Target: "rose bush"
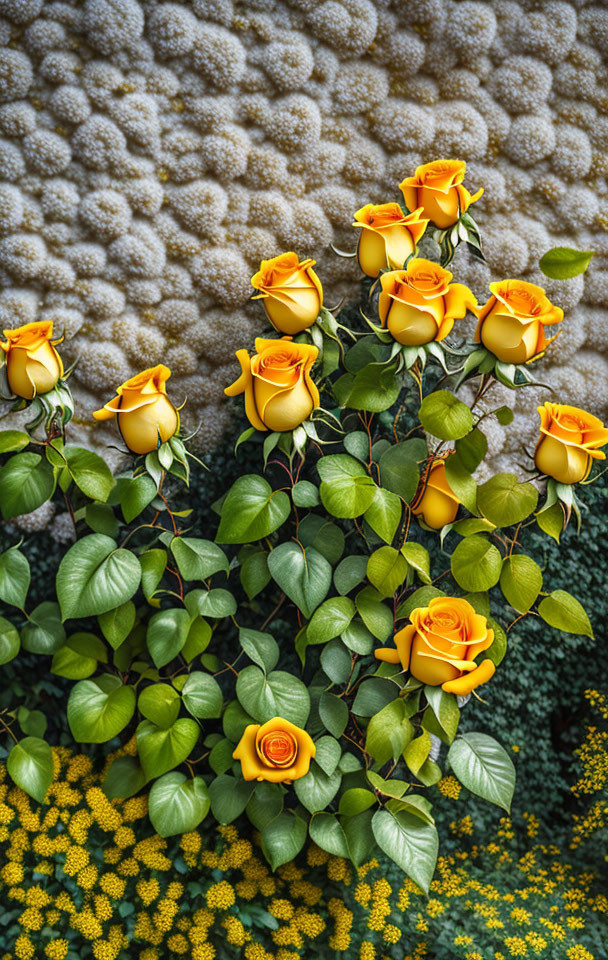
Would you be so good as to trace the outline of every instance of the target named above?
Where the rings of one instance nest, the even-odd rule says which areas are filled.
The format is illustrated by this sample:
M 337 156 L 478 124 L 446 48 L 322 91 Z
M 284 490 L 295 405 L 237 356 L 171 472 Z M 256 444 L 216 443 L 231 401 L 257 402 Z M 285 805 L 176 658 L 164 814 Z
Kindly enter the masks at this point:
M 225 393 L 243 400 L 249 425 L 236 441 L 259 445 L 260 470 L 239 476 L 213 507 L 218 520 L 199 538 L 189 528 L 196 505 L 182 505 L 191 463 L 162 364 L 125 382 L 96 417 L 115 419 L 134 460 L 114 478 L 100 455 L 69 443 L 68 417 L 58 399 L 63 380 L 38 399 L 52 420 L 0 434 L 0 505 L 6 521 L 35 509 L 54 496 L 65 503 L 76 536 L 56 571 L 56 600 L 29 604 L 30 565 L 18 540 L 0 556 L 0 598 L 11 610 L 0 622 L 0 659 L 6 663 L 23 650 L 41 657 L 41 667 L 72 683 L 66 714 L 75 742 L 117 746 L 135 738 L 136 752 L 119 750 L 103 779 L 107 798 L 129 797 L 150 786 L 152 824 L 164 836 L 231 823 L 244 814 L 260 833 L 262 848 L 273 869 L 295 857 L 309 835 L 321 849 L 360 864 L 378 847 L 426 891 L 433 875 L 439 844 L 430 797 L 446 768 L 474 793 L 508 810 L 514 788 L 514 766 L 505 750 L 484 732 L 459 732 L 461 710 L 480 684 L 498 679 L 511 625 L 530 615 L 559 630 L 593 636 L 582 604 L 567 591 L 545 589 L 541 567 L 521 549 L 521 528 L 533 524 L 556 539 L 579 502 L 574 489 L 558 469 L 577 460 L 568 477 L 583 482 L 608 435 L 599 421 L 570 407 L 546 412 L 535 465 L 550 477 L 541 507 L 538 486 L 503 472 L 479 484 L 474 474 L 488 452 L 483 423 L 490 415 L 507 427 L 513 413 L 489 400 L 493 383 L 517 380 L 485 346 L 438 343 L 475 302 L 442 266 L 416 258 L 392 264 L 383 239 L 384 262 L 365 309 L 370 331 L 347 330 L 348 314 L 337 321 L 325 307 L 309 262 L 291 254 L 259 272 L 265 307 L 281 333 L 293 319 L 300 331 L 237 351 L 241 374 Z M 42 804 L 54 772 L 42 724 L 17 708 L 0 717 L 0 726 L 12 740 L 6 768 L 16 784 Z M 464 240 L 475 248 L 477 241 L 466 207 L 474 199 L 461 191 L 465 167 L 442 161 L 434 176 L 417 172 L 423 204 L 449 206 L 457 234 L 441 232 L 442 255 Z M 398 331 L 426 323 L 424 337 L 402 342 L 391 330 L 390 314 L 401 309 Z M 478 385 L 470 406 L 457 397 L 460 383 Z M 439 541 L 446 563 L 432 563 L 428 547 Z M 290 643 L 277 642 L 278 624 L 291 632 Z

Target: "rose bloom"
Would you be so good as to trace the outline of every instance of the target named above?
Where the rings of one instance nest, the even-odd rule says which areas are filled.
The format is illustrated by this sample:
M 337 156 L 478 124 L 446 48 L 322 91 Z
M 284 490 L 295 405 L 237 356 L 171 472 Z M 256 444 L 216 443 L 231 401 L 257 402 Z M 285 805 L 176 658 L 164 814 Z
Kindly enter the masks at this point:
M 428 219 L 421 219 L 421 209 L 405 214 L 397 202 L 378 205 L 368 204 L 356 212 L 354 226 L 361 228 L 357 251 L 359 264 L 364 273 L 371 277 L 377 277 L 381 270 L 388 268 L 393 269 L 401 268 L 409 256 L 413 253 L 428 224 Z
M 293 430 L 309 417 L 320 402 L 318 389 L 310 376 L 310 371 L 318 355 L 318 350 L 315 346 L 293 342 L 289 336 L 278 339 L 255 338 L 255 354 L 252 358 L 244 348 L 236 352 L 242 371 L 241 376 L 223 392 L 228 396 L 245 395 L 245 412 L 252 426 L 259 430 L 268 430 L 281 432 Z
M 247 781 L 256 780 L 277 783 L 289 783 L 308 774 L 311 760 L 316 755 L 316 746 L 307 732 L 283 718 L 276 717 L 263 724 L 251 724 L 247 726 L 233 754 L 234 759 L 240 760 L 243 779 Z
M 458 498 L 450 488 L 447 480 L 445 466 L 445 459 L 440 458 L 433 461 L 422 479 L 416 495 L 412 503 L 412 511 L 416 516 L 420 516 L 429 527 L 439 530 L 445 525 L 451 523 L 455 520 L 460 502 Z
M 396 341 L 406 346 L 422 345 L 430 342 L 443 340 L 452 330 L 455 318 L 464 318 L 468 309 L 472 309 L 477 302 L 472 292 L 465 285 L 451 282 L 452 274 L 434 262 L 421 258 L 411 258 L 405 269 L 384 273 L 380 279 L 382 290 L 379 299 L 379 313 L 382 326 L 387 328 Z
M 97 421 L 117 418 L 119 430 L 128 448 L 136 454 L 146 454 L 157 449 L 158 445 L 167 441 L 175 434 L 179 426 L 179 414 L 167 396 L 165 384 L 172 372 L 165 366 L 161 364 L 135 375 L 116 389 L 117 396 L 92 414 Z
M 53 325 L 51 321 L 40 321 L 24 325 L 12 330 L 4 330 L 5 342 L 0 342 L 0 347 L 6 355 L 6 363 L 8 383 L 13 394 L 24 399 L 32 399 L 37 395 L 46 393 L 52 390 L 63 373 L 63 364 L 60 356 L 55 347 L 61 338 L 53 340 Z
M 394 638 L 395 648 L 382 648 L 375 651 L 375 657 L 390 663 L 401 664 L 404 670 L 409 670 L 413 677 L 425 684 L 442 687 L 445 692 L 465 696 L 492 677 L 496 668 L 492 660 L 486 658 L 478 666 L 474 661 L 475 657 L 490 647 L 494 638 L 494 631 L 487 626 L 487 618 L 476 613 L 472 605 L 462 598 L 436 597 L 430 600 L 428 607 L 416 608 L 410 615 L 410 624 L 399 631 Z
M 562 322 L 564 311 L 553 305 L 548 299 L 543 288 L 516 278 L 490 283 L 491 296 L 485 305 L 472 309 L 479 319 L 474 342 L 480 342 L 502 362 L 517 364 L 523 363 L 541 354 L 555 337 L 546 338 L 544 328 Z
M 473 196 L 462 184 L 466 171 L 466 162 L 458 160 L 437 160 L 417 167 L 414 176 L 404 179 L 400 185 L 407 209 L 412 211 L 422 208 L 424 217 L 429 219 L 438 228 L 445 229 L 455 224 L 463 213 L 483 195 L 482 187 Z
M 319 314 L 323 301 L 323 290 L 320 280 L 312 268 L 315 263 L 311 258 L 300 262 L 296 253 L 288 252 L 269 260 L 262 261 L 259 271 L 251 279 L 252 286 L 262 292 L 252 299 L 262 299 L 269 320 L 278 331 L 293 336 L 311 326 Z
M 546 402 L 543 406 L 537 408 L 541 418 L 540 437 L 535 450 L 535 464 L 541 472 L 563 484 L 574 484 L 587 478 L 594 459 L 605 460 L 606 456 L 599 448 L 608 443 L 608 430 L 598 418 L 581 409 L 567 405 Z

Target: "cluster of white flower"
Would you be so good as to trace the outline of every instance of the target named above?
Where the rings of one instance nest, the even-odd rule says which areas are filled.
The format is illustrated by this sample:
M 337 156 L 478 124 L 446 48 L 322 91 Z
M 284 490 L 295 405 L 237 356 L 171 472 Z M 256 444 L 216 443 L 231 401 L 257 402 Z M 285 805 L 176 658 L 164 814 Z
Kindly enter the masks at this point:
M 249 303 L 250 279 L 260 260 L 292 248 L 303 256 L 317 256 L 329 303 L 359 293 L 355 263 L 331 255 L 327 246 L 353 247 L 352 213 L 362 204 L 397 199 L 396 184 L 420 163 L 445 155 L 468 160 L 470 187 L 485 186 L 486 194 L 474 210 L 486 238 L 487 265 L 478 265 L 458 252 L 454 270 L 484 301 L 490 280 L 516 274 L 542 284 L 567 313 L 562 335 L 551 353 L 552 376 L 568 400 L 606 413 L 607 300 L 608 152 L 608 7 L 583 0 L 509 0 L 182 0 L 2 0 L 0 14 L 0 321 L 7 328 L 43 315 L 66 333 L 65 358 L 80 357 L 73 383 L 83 417 L 118 381 L 161 358 L 173 368 L 175 396 L 188 395 L 190 419 L 204 418 L 200 442 L 211 445 L 228 422 L 221 388 L 232 378 L 233 350 L 249 343 L 262 322 L 259 308 Z M 547 283 L 538 270 L 539 256 L 556 243 L 598 251 L 587 276 L 567 283 Z M 490 443 L 496 458 L 514 457 L 497 429 Z M 518 415 L 518 436 L 532 436 L 537 421 Z M 529 408 L 531 392 L 516 400 Z

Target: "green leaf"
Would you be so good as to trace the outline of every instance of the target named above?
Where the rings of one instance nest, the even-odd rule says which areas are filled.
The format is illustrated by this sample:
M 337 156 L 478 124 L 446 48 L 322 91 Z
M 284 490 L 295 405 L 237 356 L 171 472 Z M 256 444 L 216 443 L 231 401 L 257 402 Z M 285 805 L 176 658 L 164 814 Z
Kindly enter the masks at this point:
M 307 836 L 307 822 L 292 813 L 284 812 L 269 823 L 261 832 L 261 842 L 264 855 L 274 871 L 280 866 L 293 860 L 303 847 Z
M 53 779 L 53 759 L 50 746 L 43 740 L 37 737 L 26 737 L 13 746 L 6 761 L 7 771 L 16 785 L 39 803 L 44 803 L 47 791 Z
M 353 816 L 368 809 L 376 803 L 376 797 L 371 791 L 363 788 L 350 788 L 344 792 L 340 798 L 339 805 L 339 813 L 343 815 Z
M 172 772 L 164 775 L 153 784 L 150 791 L 148 801 L 150 820 L 157 834 L 163 837 L 167 837 L 194 831 L 205 818 L 210 808 L 210 798 L 208 788 L 201 776 L 197 776 L 190 780 L 181 772 Z
M 340 821 L 346 837 L 352 862 L 358 867 L 370 859 L 376 846 L 374 835 L 372 831 L 372 823 L 373 815 L 371 810 L 366 810 L 355 816 L 341 816 Z
M 332 736 L 325 735 L 319 738 L 316 742 L 316 747 L 315 762 L 323 771 L 326 775 L 331 776 L 335 770 L 340 760 L 342 753 L 342 749 L 336 739 Z
M 563 247 L 555 247 L 546 252 L 539 261 L 539 266 L 542 272 L 551 279 L 560 280 L 570 279 L 586 271 L 591 259 L 594 255 L 594 251 L 580 251 L 573 248 Z
M 338 525 L 316 514 L 310 514 L 300 522 L 298 538 L 303 547 L 313 547 L 327 559 L 329 563 L 333 565 L 339 561 L 344 550 L 345 540 L 344 534 Z
M 535 510 L 538 499 L 538 491 L 530 482 L 520 483 L 514 474 L 498 474 L 480 486 L 478 490 L 478 508 L 485 517 L 498 527 L 514 525 L 524 520 Z
M 362 681 L 358 688 L 356 697 L 352 707 L 352 712 L 358 716 L 369 717 L 379 713 L 385 706 L 393 701 L 399 692 L 398 686 L 391 680 L 380 677 L 373 677 Z
M 538 607 L 538 611 L 543 620 L 551 626 L 568 633 L 581 634 L 593 638 L 593 630 L 587 614 L 580 602 L 568 592 L 563 590 L 555 590 L 542 600 Z
M 519 613 L 526 613 L 535 602 L 541 590 L 543 581 L 542 573 L 537 563 L 526 555 L 516 554 L 504 559 L 500 580 L 500 585 L 507 602 Z
M 335 771 L 329 776 L 312 760 L 308 774 L 294 781 L 294 788 L 297 798 L 309 812 L 316 813 L 325 809 L 331 802 L 336 795 L 340 787 L 342 775 L 339 771 Z
M 268 554 L 264 551 L 260 550 L 252 554 L 245 559 L 241 567 L 240 575 L 241 583 L 249 600 L 251 600 L 263 590 L 271 580 L 271 576 L 268 566 L 267 558 Z
M 425 685 L 425 696 L 438 723 L 441 730 L 446 735 L 441 737 L 446 742 L 451 743 L 456 734 L 460 718 L 460 711 L 457 704 L 457 700 L 454 694 L 447 693 L 438 686 Z
M 283 671 L 273 671 L 267 676 L 256 666 L 249 666 L 240 671 L 236 683 L 236 692 L 239 701 L 256 722 L 263 723 L 278 716 L 288 720 L 301 728 L 305 726 L 310 710 L 310 698 L 307 687 L 297 678 L 291 674 Z
M 190 673 L 182 691 L 183 702 L 185 707 L 194 717 L 206 719 L 220 717 L 223 703 L 221 687 L 212 675 L 197 671 Z
M 371 770 L 367 770 L 367 777 L 372 786 L 383 795 L 393 798 L 401 798 L 408 789 L 410 785 L 405 781 L 394 779 L 384 779 L 383 777 Z
M 15 546 L 0 554 L 0 601 L 24 609 L 31 578 L 30 567 L 27 557 Z
M 268 565 L 273 578 L 280 588 L 299 608 L 307 619 L 310 619 L 313 613 L 326 596 L 331 585 L 332 571 L 330 564 L 319 552 L 312 547 L 303 548 L 293 541 L 281 544 L 272 551 L 268 558 Z
M 397 375 L 393 364 L 375 363 L 370 363 L 356 373 L 344 405 L 354 409 L 378 413 L 388 409 L 393 405 L 399 396 L 402 386 L 402 379 Z
M 279 646 L 270 634 L 247 628 L 240 628 L 239 633 L 239 641 L 242 648 L 249 658 L 263 670 L 267 674 L 271 672 L 277 664 L 279 657 Z
M 0 509 L 5 520 L 18 516 L 31 513 L 50 498 L 54 489 L 54 472 L 50 464 L 37 453 L 27 452 L 12 456 L 0 470 Z
M 331 515 L 340 518 L 355 518 L 366 512 L 376 496 L 376 485 L 362 464 L 354 458 L 345 454 L 321 457 L 316 466 L 322 481 L 320 489 L 321 502 Z
M 385 489 L 377 487 L 374 500 L 363 516 L 365 520 L 376 534 L 388 544 L 391 544 L 398 528 L 402 514 L 402 505 L 398 496 Z
M 391 759 L 395 762 L 413 737 L 414 728 L 405 715 L 405 706 L 402 699 L 395 699 L 384 707 L 370 719 L 367 730 L 365 749 L 381 766 Z
M 394 627 L 393 615 L 390 609 L 381 602 L 381 596 L 372 588 L 365 588 L 355 596 L 355 602 L 358 613 L 368 629 L 380 642 L 385 642 L 393 631 Z
M 355 619 L 341 634 L 341 638 L 344 644 L 353 652 L 363 656 L 369 655 L 372 651 L 374 647 L 374 638 L 372 634 L 364 624 Z
M 112 739 L 126 727 L 134 714 L 136 701 L 134 688 L 121 683 L 117 677 L 107 675 L 93 680 L 86 679 L 77 683 L 70 692 L 67 709 L 68 722 L 74 739 L 79 743 L 104 743 Z
M 332 597 L 321 604 L 315 612 L 307 628 L 307 644 L 313 644 L 325 643 L 346 631 L 356 611 L 353 601 L 346 597 Z
M 249 782 L 224 774 L 212 781 L 209 788 L 212 812 L 216 820 L 223 825 L 229 824 L 242 814 L 246 807 L 256 786 L 255 782 Z
M 8 663 L 18 654 L 21 643 L 18 631 L 6 618 L 0 616 L 0 665 Z
M 102 785 L 103 791 L 110 800 L 117 798 L 128 798 L 139 792 L 146 783 L 146 777 L 136 757 L 124 756 L 114 760 L 109 768 Z
M 60 618 L 59 606 L 55 603 L 50 601 L 45 601 L 37 606 L 29 616 L 28 621 L 21 633 L 21 640 L 24 649 L 31 653 L 44 654 L 52 654 L 60 648 L 66 637 L 65 630 Z
M 469 471 L 465 468 L 457 454 L 446 457 L 445 465 L 446 479 L 449 487 L 467 509 L 473 514 L 477 512 L 477 484 Z
M 501 625 L 497 621 L 488 616 L 488 625 L 494 632 L 494 639 L 490 647 L 483 654 L 493 661 L 496 665 L 500 664 L 507 650 L 507 636 Z
M 17 452 L 26 447 L 30 442 L 30 436 L 24 432 L 16 430 L 5 430 L 0 432 L 0 453 Z
M 456 739 L 450 748 L 447 759 L 454 772 L 463 785 L 473 793 L 499 806 L 509 814 L 515 786 L 515 769 L 509 756 L 502 746 L 491 737 L 481 733 L 469 732 Z
M 109 504 L 93 501 L 85 506 L 85 519 L 87 524 L 93 532 L 104 534 L 111 537 L 116 537 L 120 526 L 112 508 Z
M 492 412 L 497 419 L 500 424 L 504 426 L 509 425 L 513 421 L 514 417 L 513 411 L 510 407 L 503 405 Z
M 469 473 L 473 473 L 485 457 L 488 449 L 487 439 L 479 428 L 474 428 L 471 432 L 456 441 L 455 447 L 457 455 L 463 466 Z
M 114 481 L 111 470 L 102 458 L 91 450 L 66 444 L 62 451 L 67 463 L 68 470 L 76 485 L 85 495 L 94 500 L 105 502 L 114 485 Z
M 368 555 L 353 555 L 345 558 L 338 566 L 334 573 L 334 585 L 339 594 L 344 595 L 348 593 L 365 578 L 367 569 Z
M 559 502 L 546 509 L 539 511 L 536 515 L 536 521 L 541 530 L 552 538 L 559 544 L 560 538 L 564 528 L 564 510 Z
M 328 691 L 324 691 L 321 696 L 319 703 L 319 714 L 321 721 L 325 727 L 333 736 L 337 738 L 341 737 L 348 723 L 349 715 L 348 706 L 344 701 Z
M 199 728 L 196 722 L 188 718 L 177 719 L 168 729 L 163 729 L 148 720 L 142 721 L 137 728 L 137 747 L 142 766 L 147 779 L 159 777 L 182 763 L 190 754 L 198 739 L 199 733 Z
M 405 811 L 392 813 L 387 810 L 379 810 L 373 815 L 372 824 L 373 834 L 380 849 L 398 865 L 424 892 L 428 893 L 435 868 L 438 851 L 438 838 L 436 829 L 433 824 L 426 823 L 418 817 Z
M 223 774 L 232 768 L 233 760 L 232 756 L 234 745 L 227 738 L 223 738 L 215 744 L 212 748 L 208 759 L 209 765 L 216 775 Z
M 429 585 L 431 580 L 430 573 L 430 557 L 428 551 L 423 545 L 413 541 L 408 541 L 401 547 L 401 552 L 407 562 L 416 572 L 423 583 Z
M 382 597 L 392 597 L 396 590 L 401 587 L 407 574 L 407 564 L 403 556 L 395 548 L 384 546 L 375 551 L 369 558 L 367 566 L 367 576 L 370 582 Z
M 209 644 L 212 634 L 211 626 L 201 617 L 197 616 L 192 620 L 185 643 L 180 652 L 184 659 L 189 664 L 198 656 L 204 652 Z
M 137 705 L 140 712 L 145 718 L 163 729 L 169 728 L 176 720 L 179 714 L 180 706 L 180 698 L 178 692 L 168 683 L 154 683 L 144 688 L 139 696 Z
M 119 548 L 112 538 L 99 534 L 91 534 L 78 541 L 70 548 L 61 561 L 56 578 L 56 588 L 63 620 L 78 617 L 82 618 L 101 614 L 128 601 L 137 590 L 141 577 L 141 568 L 138 560 L 130 550 Z
M 222 728 L 225 735 L 232 743 L 237 743 L 241 738 L 246 727 L 254 722 L 253 717 L 243 709 L 237 700 L 233 700 L 228 703 L 222 718 Z
M 398 607 L 396 617 L 397 620 L 408 618 L 414 609 L 427 606 L 432 598 L 439 596 L 445 596 L 445 593 L 432 585 L 428 585 L 419 588 Z
M 404 758 L 408 767 L 413 774 L 417 775 L 424 764 L 427 760 L 430 752 L 431 744 L 430 736 L 426 730 L 422 729 L 420 735 L 410 741 L 407 745 L 404 751 Z
M 51 672 L 56 675 L 75 680 L 85 679 L 91 676 L 97 668 L 99 661 L 107 662 L 107 654 L 105 645 L 99 638 L 92 634 L 84 632 L 72 634 L 54 654 L 51 664 Z
M 309 481 L 304 480 L 296 482 L 292 489 L 292 498 L 295 505 L 304 508 L 311 508 L 317 506 L 320 502 L 319 492 L 317 487 Z
M 129 600 L 117 607 L 102 614 L 98 618 L 98 622 L 101 630 L 105 638 L 115 651 L 122 644 L 131 631 L 135 623 L 136 615 L 135 605 Z
M 146 644 L 155 666 L 159 669 L 169 663 L 179 654 L 187 639 L 191 622 L 191 617 L 187 610 L 179 608 L 171 608 L 154 613 L 149 622 L 146 637 Z
M 320 657 L 321 665 L 328 678 L 334 683 L 339 684 L 346 683 L 351 672 L 353 664 L 352 655 L 339 638 L 335 638 L 324 646 Z
M 268 536 L 282 525 L 289 515 L 291 507 L 289 497 L 285 492 L 273 490 L 265 479 L 257 475 L 250 474 L 238 478 L 229 491 L 222 505 L 221 521 L 216 539 L 220 543 L 247 543 L 262 539 Z
M 447 390 L 440 390 L 427 395 L 423 400 L 419 412 L 420 421 L 425 430 L 433 436 L 443 440 L 455 440 L 464 437 L 472 430 L 474 423 L 474 417 L 469 407 Z
M 342 857 L 346 859 L 350 858 L 349 848 L 343 828 L 334 814 L 319 812 L 312 817 L 309 824 L 309 830 L 311 838 L 320 848 L 335 856 Z
M 145 551 L 139 557 L 142 573 L 142 588 L 145 598 L 151 605 L 160 606 L 160 602 L 153 599 L 154 595 L 163 576 L 167 563 L 167 552 L 161 548 L 156 548 Z
M 261 830 L 274 820 L 283 811 L 283 788 L 278 784 L 261 781 L 256 784 L 255 789 L 251 795 L 246 807 L 246 812 L 250 821 L 256 829 Z
M 157 493 L 157 486 L 150 476 L 142 475 L 134 478 L 125 479 L 121 482 L 120 493 L 120 504 L 125 522 L 129 523 L 142 513 L 145 508 L 153 501 Z
M 428 453 L 426 442 L 420 439 L 413 439 L 394 444 L 381 455 L 379 462 L 380 475 L 382 487 L 387 489 L 409 503 L 415 495 L 419 481 L 419 464 L 427 457 Z
M 186 597 L 186 603 L 192 615 L 197 611 L 202 616 L 218 619 L 230 616 L 236 613 L 237 607 L 236 600 L 230 591 L 220 588 L 216 588 L 209 590 L 194 590 Z M 191 603 L 187 602 L 190 597 Z
M 228 575 L 229 569 L 228 559 L 222 549 L 213 542 L 198 538 L 174 537 L 170 545 L 171 550 L 175 558 L 180 573 L 185 580 L 204 580 L 220 570 Z
M 497 583 L 500 577 L 502 565 L 502 558 L 498 549 L 482 536 L 474 535 L 461 541 L 456 547 L 451 558 L 451 570 L 455 580 L 463 589 L 473 592 L 481 592 L 489 589 Z

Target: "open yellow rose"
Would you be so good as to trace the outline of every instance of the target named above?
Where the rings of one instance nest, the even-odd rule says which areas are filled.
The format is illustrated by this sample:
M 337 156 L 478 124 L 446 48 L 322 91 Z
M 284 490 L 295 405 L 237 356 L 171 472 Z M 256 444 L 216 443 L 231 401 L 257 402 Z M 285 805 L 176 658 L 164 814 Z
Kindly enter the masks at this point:
M 103 421 L 116 417 L 121 435 L 131 451 L 137 454 L 146 454 L 157 449 L 159 444 L 168 440 L 175 434 L 179 426 L 179 414 L 167 396 L 165 384 L 172 372 L 165 366 L 161 364 L 135 375 L 116 389 L 117 396 L 92 414 L 97 421 Z
M 323 290 L 320 280 L 312 268 L 315 263 L 313 259 L 306 259 L 300 262 L 296 253 L 288 252 L 269 260 L 262 261 L 259 271 L 252 277 L 251 284 L 262 293 L 251 299 L 262 299 L 269 320 L 278 331 L 293 336 L 311 326 L 319 314 L 323 301 Z
M 412 211 L 422 208 L 424 215 L 438 228 L 445 229 L 455 224 L 463 213 L 483 195 L 482 187 L 473 196 L 462 184 L 466 171 L 466 162 L 458 160 L 437 160 L 417 167 L 414 176 L 404 179 L 400 185 L 407 209 Z
M 451 332 L 455 318 L 463 318 L 468 309 L 472 309 L 477 302 L 472 292 L 463 284 L 451 283 L 452 274 L 433 261 L 421 258 L 411 258 L 405 269 L 384 273 L 380 279 L 382 290 L 379 299 L 379 313 L 382 326 L 387 328 L 396 341 L 406 346 L 421 345 L 434 341 L 441 341 Z
M 378 205 L 368 204 L 356 212 L 354 226 L 361 228 L 357 251 L 359 264 L 364 273 L 371 277 L 377 277 L 381 270 L 388 268 L 393 269 L 401 268 L 409 256 L 413 253 L 428 224 L 428 219 L 421 219 L 421 208 L 406 215 L 397 202 Z
M 316 753 L 316 746 L 307 732 L 283 718 L 275 717 L 263 724 L 251 724 L 247 726 L 239 743 L 233 753 L 233 758 L 240 760 L 243 779 L 247 781 L 256 780 L 277 783 L 288 783 L 305 776 Z
M 45 394 L 54 388 L 63 373 L 63 364 L 60 356 L 55 347 L 61 338 L 53 340 L 53 325 L 51 321 L 41 321 L 27 324 L 12 330 L 4 330 L 5 342 L 0 342 L 0 347 L 6 355 L 6 361 L 8 384 L 13 394 L 24 399 L 33 399 L 35 395 Z
M 228 396 L 245 395 L 245 412 L 252 426 L 261 431 L 269 430 L 280 432 L 293 430 L 309 417 L 320 402 L 318 389 L 310 376 L 310 371 L 318 355 L 318 350 L 315 346 L 293 342 L 289 336 L 278 339 L 255 338 L 255 354 L 252 358 L 244 348 L 236 352 L 242 371 L 241 376 L 223 392 Z
M 455 520 L 460 502 L 458 498 L 450 488 L 447 480 L 445 466 L 445 459 L 439 458 L 432 462 L 421 481 L 418 491 L 412 503 L 412 512 L 417 516 L 421 516 L 425 523 L 434 529 L 439 529 Z
M 469 602 L 461 598 L 437 597 L 430 600 L 428 607 L 416 608 L 410 615 L 410 624 L 399 631 L 394 638 L 395 648 L 382 648 L 375 651 L 375 657 L 390 663 L 399 663 L 422 683 L 441 687 L 446 692 L 464 696 L 491 678 L 496 670 L 492 660 L 486 658 L 478 666 L 473 659 L 492 645 L 494 633 L 484 616 L 477 614 Z
M 564 312 L 549 301 L 542 287 L 519 279 L 507 279 L 490 284 L 491 296 L 485 305 L 472 310 L 479 319 L 474 341 L 480 342 L 500 360 L 507 363 L 520 364 L 538 356 L 555 337 L 546 338 L 544 328 L 562 321 Z
M 547 402 L 541 407 L 537 408 L 541 418 L 540 437 L 535 450 L 535 464 L 541 472 L 563 484 L 574 484 L 587 478 L 594 459 L 605 460 L 607 456 L 599 449 L 608 443 L 608 430 L 600 420 L 582 409 L 571 406 Z

